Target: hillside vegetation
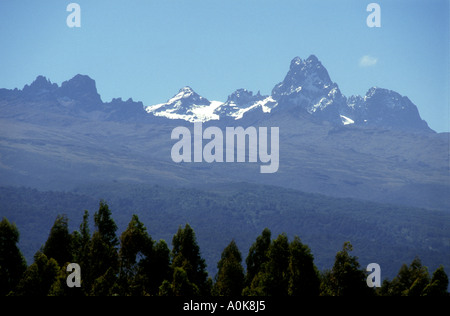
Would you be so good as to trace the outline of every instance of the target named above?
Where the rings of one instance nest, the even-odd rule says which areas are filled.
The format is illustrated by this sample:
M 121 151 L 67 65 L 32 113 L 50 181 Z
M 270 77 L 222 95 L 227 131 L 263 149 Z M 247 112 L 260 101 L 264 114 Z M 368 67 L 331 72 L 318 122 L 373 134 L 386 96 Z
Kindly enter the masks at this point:
M 341 250 L 336 253 L 332 268 L 321 272 L 317 269 L 310 247 L 297 236 L 290 240 L 284 233 L 273 239 L 271 229 L 265 228 L 250 248 L 243 267 L 243 257 L 234 239 L 222 250 L 214 279 L 208 275 L 195 232 L 190 225 L 180 226 L 172 239 L 172 250 L 164 240 L 155 241 L 137 215 L 133 214 L 126 230 L 117 236 L 117 226 L 108 205 L 102 200 L 93 217 L 95 230 L 92 234 L 89 222 L 90 213 L 85 210 L 79 230 L 69 233 L 67 215 L 58 215 L 43 246 L 34 256 L 34 262 L 28 267 L 17 245 L 20 234 L 19 230 L 5 218 L 0 222 L 0 295 L 27 296 L 118 296 L 265 296 L 448 296 L 448 277 L 442 264 L 431 276 L 428 269 L 417 256 L 409 265 L 403 264 L 393 281 L 385 279 L 381 285 L 379 270 L 374 279 L 361 267 L 357 257 L 351 254 L 353 247 L 350 242 L 345 242 Z
M 264 228 L 270 228 L 274 235 L 285 233 L 290 240 L 296 235 L 311 248 L 317 267 L 321 270 L 328 269 L 332 266 L 335 254 L 349 240 L 355 248 L 354 252 L 363 266 L 373 262 L 380 264 L 383 277 L 393 278 L 403 263 L 410 262 L 416 257 L 420 257 L 423 263 L 434 270 L 442 264 L 446 269 L 450 269 L 450 216 L 449 212 L 428 210 L 329 197 L 269 186 L 258 186 L 245 183 L 193 189 L 156 186 L 123 185 L 117 184 L 83 187 L 74 192 L 41 192 L 33 189 L 5 187 L 0 188 L 0 217 L 4 217 L 16 224 L 21 233 L 20 248 L 28 262 L 33 261 L 33 256 L 45 242 L 55 219 L 58 215 L 65 214 L 69 220 L 68 226 L 71 231 L 77 230 L 82 220 L 84 209 L 92 213 L 98 208 L 99 199 L 107 201 L 120 233 L 125 230 L 133 214 L 137 215 L 147 228 L 152 237 L 158 240 L 162 239 L 169 243 L 179 227 L 188 223 L 195 229 L 201 251 L 207 265 L 208 272 L 213 276 L 217 271 L 216 264 L 219 260 L 221 252 L 233 238 L 243 253 L 247 253 L 252 243 Z

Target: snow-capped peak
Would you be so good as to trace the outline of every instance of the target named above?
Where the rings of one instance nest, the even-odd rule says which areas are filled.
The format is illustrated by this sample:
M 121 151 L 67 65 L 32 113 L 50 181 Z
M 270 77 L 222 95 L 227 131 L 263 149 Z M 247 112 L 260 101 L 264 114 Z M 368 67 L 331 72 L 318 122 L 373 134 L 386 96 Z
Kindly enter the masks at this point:
M 214 114 L 215 109 L 222 104 L 222 102 L 214 101 L 210 101 L 199 95 L 190 87 L 186 86 L 179 90 L 179 92 L 165 103 L 163 103 L 145 107 L 146 111 L 156 116 L 166 117 L 172 119 L 181 119 L 192 122 L 200 121 L 204 122 L 210 120 L 215 120 L 220 119 L 218 115 Z

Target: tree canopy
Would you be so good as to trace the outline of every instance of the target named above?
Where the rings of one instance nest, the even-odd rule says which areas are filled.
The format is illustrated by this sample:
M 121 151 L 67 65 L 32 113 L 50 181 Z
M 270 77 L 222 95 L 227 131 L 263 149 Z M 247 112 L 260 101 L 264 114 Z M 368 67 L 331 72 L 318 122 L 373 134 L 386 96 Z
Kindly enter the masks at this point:
M 101 200 L 98 211 L 94 215 L 94 230 L 92 234 L 89 225 L 89 211 L 84 212 L 79 229 L 70 233 L 67 215 L 58 215 L 42 248 L 35 254 L 33 263 L 28 267 L 18 247 L 19 233 L 17 227 L 5 218 L 0 222 L 0 295 L 37 296 L 50 295 L 59 296 L 76 295 L 109 296 L 113 295 L 134 296 L 150 295 L 175 296 L 320 296 L 448 296 L 449 278 L 441 265 L 430 277 L 427 266 L 423 266 L 419 258 L 415 258 L 409 265 L 403 264 L 394 280 L 384 280 L 380 289 L 369 288 L 366 283 L 367 273 L 360 265 L 356 256 L 350 255 L 354 248 L 350 242 L 344 243 L 341 250 L 336 253 L 334 264 L 330 270 L 319 271 L 315 265 L 311 249 L 296 235 L 291 241 L 284 232 L 273 239 L 269 228 L 265 228 L 250 247 L 243 266 L 243 258 L 236 241 L 229 235 L 230 242 L 223 250 L 217 265 L 217 273 L 212 279 L 208 274 L 194 230 L 190 225 L 180 226 L 172 239 L 172 250 L 164 240 L 156 241 L 152 239 L 145 225 L 137 215 L 133 215 L 127 227 L 120 235 L 107 203 Z M 81 269 L 81 288 L 69 288 L 66 283 L 68 262 L 78 262 Z

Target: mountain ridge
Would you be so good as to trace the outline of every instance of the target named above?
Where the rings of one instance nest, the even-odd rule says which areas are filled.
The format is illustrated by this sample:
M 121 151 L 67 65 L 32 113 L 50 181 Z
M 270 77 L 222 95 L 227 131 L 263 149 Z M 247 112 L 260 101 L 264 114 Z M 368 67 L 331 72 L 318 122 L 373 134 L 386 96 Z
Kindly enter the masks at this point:
M 24 90 L 0 89 L 0 185 L 22 185 L 53 190 L 69 190 L 83 183 L 125 181 L 136 183 L 160 183 L 190 186 L 202 184 L 214 185 L 217 181 L 230 182 L 240 181 L 280 186 L 313 193 L 437 209 L 450 209 L 450 189 L 448 150 L 448 133 L 434 133 L 424 124 L 411 129 L 408 122 L 421 123 L 415 104 L 407 98 L 387 89 L 371 88 L 366 95 L 347 99 L 353 106 L 347 108 L 344 97 L 314 58 L 307 62 L 299 58 L 293 60 L 287 82 L 299 80 L 296 84 L 284 84 L 283 102 L 241 88 L 229 95 L 226 104 L 201 97 L 190 87 L 182 88 L 162 111 L 176 109 L 173 119 L 147 113 L 142 102 L 117 98 L 107 102 L 101 101 L 93 79 L 80 75 L 68 80 L 63 89 L 41 75 Z M 224 130 L 228 127 L 279 127 L 280 160 L 278 172 L 270 176 L 258 174 L 259 165 L 252 163 L 175 163 L 171 158 L 171 149 L 175 142 L 170 136 L 174 128 L 181 126 L 191 129 L 195 119 L 204 119 L 204 129 L 211 126 Z M 302 72 L 305 67 L 309 73 L 318 68 L 323 72 L 307 79 Z M 294 87 L 303 80 L 312 80 L 300 89 Z M 209 119 L 226 110 L 230 112 L 216 120 Z M 308 112 L 308 106 L 319 104 L 315 111 Z M 342 105 L 349 113 L 338 111 Z
M 148 113 L 169 118 L 178 118 L 193 122 L 200 121 L 217 120 L 227 118 L 239 120 L 249 113 L 256 111 L 263 113 L 270 113 L 274 110 L 286 111 L 303 111 L 320 120 L 328 121 L 335 125 L 342 125 L 355 124 L 359 126 L 379 126 L 385 128 L 413 130 L 428 132 L 434 132 L 421 117 L 417 108 L 409 99 L 391 90 L 375 87 L 370 88 L 365 96 L 355 96 L 345 97 L 341 92 L 337 83 L 332 81 L 327 70 L 315 55 L 310 55 L 306 60 L 296 57 L 291 61 L 290 68 L 284 80 L 274 87 L 270 96 L 262 96 L 259 92 L 255 95 L 246 89 L 238 89 L 229 96 L 227 101 L 218 106 L 217 102 L 208 104 L 214 107 L 213 111 L 214 115 L 202 118 L 191 116 L 182 116 L 176 117 L 169 115 L 177 110 L 171 102 L 177 95 L 162 104 L 144 107 Z M 189 106 L 195 108 L 198 104 L 190 104 L 183 103 L 184 108 L 189 112 Z M 201 104 L 207 108 L 208 102 Z M 159 111 L 162 107 L 165 111 Z
M 23 98 L 29 101 L 46 100 L 65 107 L 72 107 L 77 111 L 91 112 L 96 111 L 117 111 L 120 106 L 127 107 L 134 106 L 133 117 L 141 121 L 146 114 L 171 119 L 179 119 L 191 122 L 202 122 L 224 120 L 240 120 L 247 116 L 270 114 L 274 111 L 287 111 L 293 114 L 300 112 L 308 114 L 313 119 L 329 122 L 336 126 L 347 125 L 368 126 L 413 131 L 434 132 L 420 116 L 417 106 L 406 97 L 394 91 L 377 87 L 370 88 L 365 96 L 354 95 L 347 97 L 342 94 L 337 83 L 332 81 L 327 70 L 315 55 L 310 55 L 305 61 L 296 56 L 291 62 L 289 70 L 283 81 L 274 86 L 271 95 L 252 94 L 253 92 L 242 88 L 234 91 L 225 102 L 219 101 L 211 101 L 195 92 L 191 87 L 184 87 L 165 103 L 147 105 L 133 101 L 132 105 L 119 99 L 114 99 L 110 102 L 103 102 L 98 92 L 95 81 L 88 76 L 79 74 L 64 82 L 59 86 L 40 74 L 30 85 L 26 84 L 22 90 L 0 89 L 0 99 L 10 100 Z M 125 111 L 120 111 L 126 118 Z

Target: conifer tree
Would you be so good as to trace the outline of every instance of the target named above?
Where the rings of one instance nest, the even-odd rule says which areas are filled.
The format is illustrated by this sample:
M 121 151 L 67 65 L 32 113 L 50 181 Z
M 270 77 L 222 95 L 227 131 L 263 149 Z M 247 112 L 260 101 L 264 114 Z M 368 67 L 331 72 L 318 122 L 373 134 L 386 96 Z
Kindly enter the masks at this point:
M 186 273 L 189 282 L 197 286 L 201 295 L 209 295 L 210 291 L 211 291 L 207 273 L 205 260 L 200 256 L 200 249 L 197 243 L 194 231 L 187 223 L 184 229 L 180 227 L 174 236 L 172 242 L 173 245 L 172 254 L 173 259 L 172 264 L 173 269 L 178 268 L 182 268 Z M 178 273 L 182 273 L 179 270 Z
M 188 274 L 183 268 L 179 267 L 175 267 L 173 273 L 172 282 L 165 280 L 160 287 L 159 294 L 161 296 L 198 296 L 201 294 L 199 289 L 197 285 L 193 283 L 189 280 Z
M 92 284 L 92 293 L 95 295 L 108 295 L 107 290 L 113 291 L 112 286 L 113 285 L 118 272 L 118 268 L 119 264 L 118 259 L 118 239 L 116 235 L 117 226 L 111 216 L 111 212 L 107 204 L 101 200 L 99 210 L 94 215 L 94 221 L 96 230 L 92 236 L 90 254 L 90 265 L 88 278 Z
M 83 219 L 81 225 L 80 223 L 79 232 L 76 232 L 78 237 L 72 239 L 74 245 L 74 239 L 76 239 L 76 245 L 73 246 L 74 261 L 87 268 L 88 264 L 87 259 L 88 261 L 88 255 L 90 247 L 91 237 L 89 226 L 89 211 L 85 210 L 83 215 Z
M 61 267 L 61 268 L 56 276 L 55 282 L 51 285 L 50 290 L 49 288 L 48 296 L 68 296 L 73 297 L 82 296 L 84 295 L 83 286 L 81 287 L 69 287 L 67 284 L 67 278 L 69 273 L 66 271 L 66 267 Z
M 49 258 L 54 258 L 58 263 L 61 267 L 65 264 L 71 262 L 73 257 L 72 254 L 72 239 L 68 227 L 68 219 L 66 215 L 58 215 L 52 227 L 47 240 L 43 248 L 43 253 Z
M 383 282 L 381 291 L 384 295 L 393 296 L 420 296 L 429 283 L 429 276 L 427 268 L 423 266 L 419 258 L 415 257 L 409 266 L 405 264 L 402 265 L 396 277 L 390 282 Z
M 345 242 L 342 250 L 337 253 L 335 258 L 335 262 L 331 271 L 324 274 L 324 278 L 322 286 L 322 295 L 343 296 L 369 296 L 375 294 L 372 288 L 367 287 L 366 280 L 366 272 L 360 269 L 360 266 L 356 256 L 350 256 L 349 252 L 353 250 L 353 248 L 350 242 Z
M 159 288 L 163 281 L 171 278 L 173 274 L 170 265 L 170 251 L 167 244 L 164 240 L 161 240 L 155 244 L 154 244 L 151 256 L 148 256 L 142 259 L 140 263 L 139 277 L 142 278 L 142 281 L 145 287 L 145 291 L 150 295 L 157 295 L 159 291 Z
M 239 296 L 242 292 L 244 284 L 244 270 L 242 264 L 242 256 L 234 240 L 223 250 L 221 258 L 217 265 L 218 271 L 213 289 L 213 295 L 220 296 Z
M 6 295 L 16 287 L 27 267 L 25 260 L 17 245 L 19 238 L 19 231 L 14 223 L 13 225 L 4 217 L 0 223 L 0 296 Z
M 268 259 L 260 273 L 262 273 L 261 280 L 262 292 L 268 296 L 287 296 L 288 292 L 289 276 L 288 272 L 290 257 L 289 243 L 286 234 L 280 234 L 276 239 L 271 242 L 267 255 Z
M 425 296 L 449 296 L 449 294 L 447 290 L 448 289 L 449 281 L 448 277 L 444 270 L 444 267 L 441 265 L 440 267 L 436 269 L 429 284 L 425 287 L 422 294 Z
M 91 269 L 91 260 L 90 256 L 91 246 L 91 236 L 89 226 L 89 213 L 86 209 L 84 212 L 82 223 L 80 224 L 79 231 L 74 231 L 72 234 L 73 261 L 79 264 L 83 272 L 82 284 L 81 291 L 85 293 L 85 294 L 89 294 L 92 283 L 91 276 L 92 276 Z
M 289 281 L 288 294 L 294 296 L 318 296 L 320 292 L 320 284 L 319 273 L 314 263 L 314 258 L 309 247 L 306 245 L 301 243 L 300 238 L 296 236 L 289 246 L 290 251 L 289 272 Z
M 99 211 L 94 214 L 94 221 L 97 232 L 101 239 L 107 244 L 115 248 L 119 243 L 116 233 L 117 229 L 117 226 L 114 221 L 110 210 L 108 206 L 105 201 L 100 201 Z
M 122 291 L 122 294 L 127 295 L 135 294 L 136 295 L 141 295 L 145 293 L 144 282 L 146 278 L 140 266 L 141 260 L 150 259 L 153 252 L 153 241 L 147 232 L 142 222 L 140 222 L 137 215 L 133 215 L 131 220 L 126 230 L 120 236 L 121 246 L 119 253 L 120 267 L 120 272 L 119 279 Z
M 111 296 L 116 295 L 119 290 L 117 284 L 117 278 L 116 273 L 111 266 L 104 274 L 94 280 L 91 291 L 90 295 L 95 296 Z
M 248 255 L 246 259 L 247 271 L 245 281 L 246 287 L 249 288 L 251 284 L 265 262 L 268 260 L 267 253 L 269 249 L 271 241 L 271 231 L 267 228 L 265 228 L 259 237 L 258 236 L 254 244 L 250 247 Z
M 23 296 L 48 296 L 51 287 L 57 279 L 60 269 L 55 259 L 49 258 L 42 252 L 37 252 L 34 257 L 34 263 L 30 265 L 24 273 L 23 276 L 18 285 L 14 295 Z

